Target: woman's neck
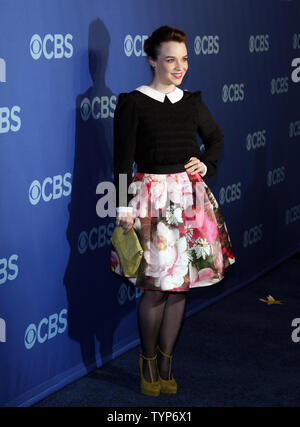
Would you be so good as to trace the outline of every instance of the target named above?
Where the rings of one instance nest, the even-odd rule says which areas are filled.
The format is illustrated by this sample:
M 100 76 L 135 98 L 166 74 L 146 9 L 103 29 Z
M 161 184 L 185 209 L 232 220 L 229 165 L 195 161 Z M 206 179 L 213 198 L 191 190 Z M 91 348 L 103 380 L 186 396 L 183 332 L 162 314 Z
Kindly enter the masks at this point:
M 173 92 L 176 88 L 177 87 L 173 84 L 166 85 L 159 82 L 152 81 L 148 86 L 156 90 L 165 94 L 167 94 Z

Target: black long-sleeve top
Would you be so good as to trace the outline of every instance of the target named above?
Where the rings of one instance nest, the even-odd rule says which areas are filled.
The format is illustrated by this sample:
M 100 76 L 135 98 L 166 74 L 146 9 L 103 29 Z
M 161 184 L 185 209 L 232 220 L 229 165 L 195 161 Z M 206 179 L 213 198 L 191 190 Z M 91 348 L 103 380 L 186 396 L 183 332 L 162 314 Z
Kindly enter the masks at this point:
M 184 91 L 181 99 L 173 104 L 166 95 L 163 103 L 138 90 L 134 90 L 128 93 L 120 92 L 114 115 L 114 183 L 116 190 L 116 207 L 127 206 L 134 195 L 126 193 L 133 178 L 134 161 L 136 163 L 138 172 L 163 174 L 187 171 L 184 166 L 193 155 L 202 161 L 207 167 L 205 178 L 211 177 L 216 171 L 218 159 L 224 145 L 223 139 L 224 135 L 202 99 L 202 91 Z M 119 198 L 119 174 L 127 174 L 127 186 Z M 197 132 L 202 140 L 206 151 L 201 151 L 196 138 Z M 127 200 L 121 200 L 126 196 Z

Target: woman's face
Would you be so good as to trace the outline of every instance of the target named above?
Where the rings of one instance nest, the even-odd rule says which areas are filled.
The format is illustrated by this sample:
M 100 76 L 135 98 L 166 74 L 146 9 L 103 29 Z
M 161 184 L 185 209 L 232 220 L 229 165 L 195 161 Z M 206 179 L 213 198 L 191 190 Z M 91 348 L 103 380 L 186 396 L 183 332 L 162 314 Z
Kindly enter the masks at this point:
M 149 57 L 150 64 L 155 68 L 155 80 L 160 82 L 161 84 L 168 85 L 172 84 L 176 85 L 180 85 L 185 74 L 188 68 L 187 54 L 187 50 L 185 42 L 167 41 L 169 42 L 162 42 L 160 46 L 160 53 L 156 61 Z

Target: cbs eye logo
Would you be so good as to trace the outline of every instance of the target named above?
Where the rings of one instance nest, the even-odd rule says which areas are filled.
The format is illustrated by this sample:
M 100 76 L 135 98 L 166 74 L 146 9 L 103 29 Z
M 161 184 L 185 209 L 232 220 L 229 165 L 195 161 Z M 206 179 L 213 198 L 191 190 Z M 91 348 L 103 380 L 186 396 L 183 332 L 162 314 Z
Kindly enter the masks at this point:
M 71 58 L 73 54 L 73 47 L 71 43 L 73 36 L 70 34 L 66 34 L 65 36 L 61 34 L 46 34 L 43 39 L 38 34 L 34 34 L 31 38 L 30 43 L 30 52 L 33 59 L 38 60 L 42 55 L 48 60 L 52 59 Z
M 249 50 L 251 53 L 256 52 L 264 52 L 269 50 L 269 34 L 262 34 L 260 35 L 251 35 L 249 39 Z
M 283 166 L 272 170 L 268 171 L 267 176 L 267 183 L 268 187 L 275 185 L 284 181 L 285 179 L 285 167 Z
M 222 99 L 224 103 L 229 102 L 236 102 L 243 101 L 245 97 L 244 87 L 244 83 L 233 83 L 228 85 L 226 84 L 225 83 L 222 89 Z
M 218 54 L 219 52 L 219 36 L 217 35 L 205 35 L 201 38 L 200 36 L 196 36 L 194 40 L 194 50 L 196 55 L 198 55 L 201 53 L 205 55 L 208 54 Z
M 89 118 L 92 110 L 91 109 L 91 104 L 88 98 L 84 98 L 81 103 L 80 107 L 80 111 L 82 119 L 85 121 L 87 121 Z
M 143 49 L 144 41 L 149 37 L 146 35 L 136 35 L 134 38 L 129 34 L 125 36 L 124 43 L 124 51 L 126 55 L 126 56 L 130 56 L 134 53 L 135 56 L 146 56 L 146 54 Z
M 132 301 L 140 297 L 143 292 L 143 290 L 138 288 L 133 288 L 124 283 L 122 283 L 120 287 L 118 293 L 118 297 L 117 295 L 119 305 L 122 305 L 128 301 Z
M 241 186 L 241 182 L 239 182 L 227 186 L 226 188 L 222 186 L 219 192 L 219 201 L 222 206 L 225 203 L 230 203 L 241 198 L 242 190 Z
M 252 149 L 256 149 L 262 147 L 266 145 L 266 130 L 260 130 L 262 131 L 257 131 L 251 134 L 248 134 L 246 138 L 246 148 L 249 152 Z
M 102 97 L 96 96 L 91 100 L 86 97 L 81 101 L 80 108 L 80 112 L 82 120 L 87 121 L 91 117 L 96 120 L 101 119 L 109 118 L 114 116 L 116 96 L 114 95 L 110 97 L 106 96 L 100 96 Z
M 277 77 L 279 78 L 275 78 L 271 79 L 270 86 L 270 91 L 272 95 L 284 93 L 288 92 L 289 86 L 288 77 Z
M 28 194 L 29 200 L 32 205 L 37 205 L 41 199 L 47 202 L 58 199 L 64 196 L 69 196 L 71 192 L 72 187 L 71 178 L 71 173 L 68 172 L 63 175 L 57 175 L 53 177 L 46 177 L 41 184 L 38 180 L 34 180 L 31 184 L 29 188 Z
M 38 325 L 31 323 L 27 328 L 25 332 L 24 339 L 25 349 L 29 350 L 35 345 L 36 341 L 41 344 L 42 344 L 60 334 L 64 333 L 67 327 L 67 309 L 62 309 L 59 313 L 55 313 L 43 318 Z

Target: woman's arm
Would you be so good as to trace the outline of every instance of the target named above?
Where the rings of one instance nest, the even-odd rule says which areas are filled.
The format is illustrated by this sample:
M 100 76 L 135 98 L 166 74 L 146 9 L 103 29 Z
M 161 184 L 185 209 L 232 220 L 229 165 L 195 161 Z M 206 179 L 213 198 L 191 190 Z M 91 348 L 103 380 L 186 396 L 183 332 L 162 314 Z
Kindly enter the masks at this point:
M 132 180 L 134 160 L 135 158 L 136 136 L 138 123 L 138 119 L 135 102 L 130 93 L 120 93 L 118 99 L 114 115 L 114 183 L 116 190 L 116 202 L 117 212 L 132 212 L 134 208 L 128 206 L 129 202 L 134 195 L 132 194 L 128 194 L 128 188 Z M 119 182 L 119 174 L 124 174 L 121 181 Z M 127 183 L 125 182 L 127 178 Z

